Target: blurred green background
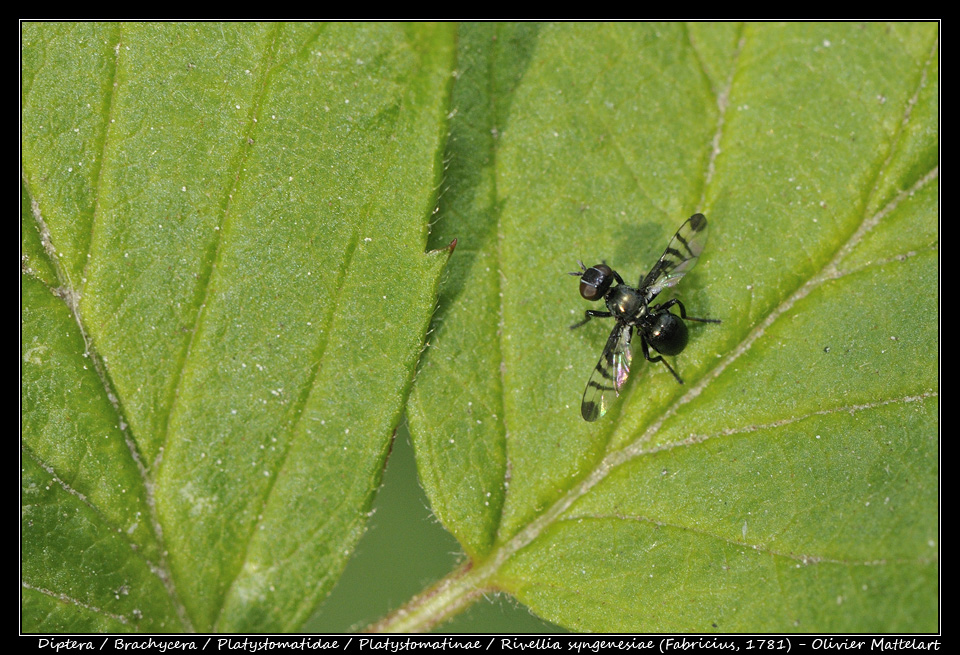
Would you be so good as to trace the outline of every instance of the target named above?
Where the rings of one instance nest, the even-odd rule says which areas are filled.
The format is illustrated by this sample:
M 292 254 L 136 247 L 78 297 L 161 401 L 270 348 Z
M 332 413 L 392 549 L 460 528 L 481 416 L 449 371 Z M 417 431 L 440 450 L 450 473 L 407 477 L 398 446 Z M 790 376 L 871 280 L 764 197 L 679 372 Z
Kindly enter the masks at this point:
M 417 480 L 416 467 L 405 422 L 397 431 L 368 528 L 335 588 L 304 627 L 307 632 L 343 632 L 361 629 L 403 604 L 435 581 L 446 575 L 462 561 L 463 556 L 455 539 L 434 519 L 423 491 Z M 474 604 L 451 621 L 439 627 L 435 632 L 538 633 L 565 632 L 562 628 L 541 620 L 508 596 L 498 593 Z

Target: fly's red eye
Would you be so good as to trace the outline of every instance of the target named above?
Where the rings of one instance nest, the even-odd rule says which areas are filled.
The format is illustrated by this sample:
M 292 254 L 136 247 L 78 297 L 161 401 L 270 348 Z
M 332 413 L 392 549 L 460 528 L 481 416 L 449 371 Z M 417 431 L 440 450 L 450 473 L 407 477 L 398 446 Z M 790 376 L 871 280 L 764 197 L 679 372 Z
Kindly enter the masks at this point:
M 581 296 L 585 299 L 591 301 L 595 301 L 603 298 L 610 286 L 613 280 L 613 273 L 611 268 L 604 264 L 598 264 L 588 269 L 582 274 L 579 288 Z

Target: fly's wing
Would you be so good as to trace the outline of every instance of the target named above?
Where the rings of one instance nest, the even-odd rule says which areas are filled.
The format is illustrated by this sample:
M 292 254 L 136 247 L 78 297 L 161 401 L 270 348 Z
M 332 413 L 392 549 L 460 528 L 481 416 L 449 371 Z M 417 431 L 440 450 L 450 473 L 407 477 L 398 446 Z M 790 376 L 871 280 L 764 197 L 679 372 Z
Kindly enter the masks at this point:
M 705 246 L 708 233 L 706 217 L 698 213 L 690 217 L 679 229 L 656 264 L 640 283 L 639 288 L 645 295 L 645 300 L 649 303 L 665 288 L 675 286 L 688 271 L 693 268 Z
M 587 383 L 583 396 L 581 407 L 582 417 L 587 421 L 594 421 L 604 415 L 627 381 L 632 357 L 630 342 L 633 328 L 622 324 L 617 324 L 612 331 L 601 356 Z

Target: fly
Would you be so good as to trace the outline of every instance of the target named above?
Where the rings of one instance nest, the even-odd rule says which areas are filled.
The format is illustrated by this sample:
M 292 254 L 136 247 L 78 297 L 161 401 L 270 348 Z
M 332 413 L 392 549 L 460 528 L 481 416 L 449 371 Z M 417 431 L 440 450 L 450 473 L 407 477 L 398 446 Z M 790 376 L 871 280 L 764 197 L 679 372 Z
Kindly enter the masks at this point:
M 688 331 L 683 320 L 710 323 L 721 323 L 716 319 L 687 317 L 685 306 L 677 297 L 660 304 L 652 304 L 660 292 L 679 283 L 680 279 L 695 265 L 704 247 L 708 233 L 707 219 L 698 212 L 683 223 L 656 264 L 636 287 L 628 286 L 619 274 L 604 262 L 587 268 L 579 261 L 581 270 L 570 274 L 581 278 L 579 290 L 582 297 L 590 301 L 604 300 L 607 311 L 586 310 L 583 320 L 571 326 L 574 330 L 596 317 L 613 317 L 616 321 L 599 360 L 588 380 L 581 404 L 581 414 L 586 421 L 594 421 L 603 416 L 626 383 L 632 359 L 631 342 L 635 329 L 639 337 L 644 358 L 651 362 L 662 362 L 679 384 L 684 382 L 662 355 L 678 355 L 688 344 Z M 680 316 L 669 311 L 674 305 L 679 307 Z M 660 354 L 651 357 L 650 348 Z

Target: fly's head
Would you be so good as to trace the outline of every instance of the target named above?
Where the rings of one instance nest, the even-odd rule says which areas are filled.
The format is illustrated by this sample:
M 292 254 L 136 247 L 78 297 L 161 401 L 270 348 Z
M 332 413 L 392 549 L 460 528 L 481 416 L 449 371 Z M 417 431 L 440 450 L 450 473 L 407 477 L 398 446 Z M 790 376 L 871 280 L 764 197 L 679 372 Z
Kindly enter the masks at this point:
M 608 265 L 601 263 L 588 268 L 585 267 L 582 262 L 579 262 L 582 270 L 570 274 L 581 277 L 579 288 L 580 295 L 585 299 L 589 301 L 596 301 L 605 298 L 613 283 L 617 278 L 616 274 Z

